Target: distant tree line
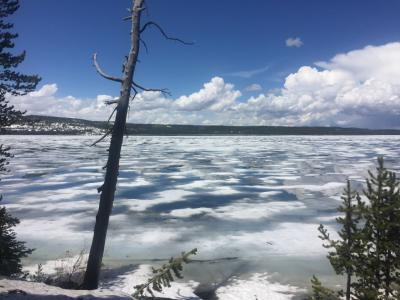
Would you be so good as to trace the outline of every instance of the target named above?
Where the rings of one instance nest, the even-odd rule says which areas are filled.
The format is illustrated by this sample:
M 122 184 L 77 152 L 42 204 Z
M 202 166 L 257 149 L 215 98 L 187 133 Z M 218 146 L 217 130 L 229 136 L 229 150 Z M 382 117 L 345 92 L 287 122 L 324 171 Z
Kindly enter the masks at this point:
M 355 128 L 331 127 L 306 126 L 302 127 L 298 126 L 293 127 L 285 126 L 234 126 L 212 125 L 179 125 L 157 124 L 139 124 L 127 123 L 125 131 L 127 135 L 223 135 L 400 135 L 400 130 L 396 129 L 377 129 Z M 91 134 L 96 129 L 106 132 L 109 130 L 109 122 L 105 121 L 93 121 L 81 119 L 49 116 L 26 115 L 16 123 L 22 128 L 18 129 L 10 128 L 6 130 L 7 134 Z

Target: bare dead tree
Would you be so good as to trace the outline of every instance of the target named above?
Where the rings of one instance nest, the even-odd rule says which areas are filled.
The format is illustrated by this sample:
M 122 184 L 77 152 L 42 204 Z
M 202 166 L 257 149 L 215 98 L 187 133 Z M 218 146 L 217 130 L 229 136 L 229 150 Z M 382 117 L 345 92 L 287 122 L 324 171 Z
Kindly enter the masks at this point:
M 93 61 L 97 72 L 106 79 L 120 83 L 121 87 L 120 96 L 118 100 L 113 100 L 108 103 L 117 105 L 108 119 L 109 122 L 115 113 L 115 119 L 111 128 L 97 141 L 93 145 L 97 144 L 109 135 L 111 135 L 111 139 L 105 176 L 103 185 L 98 190 L 100 194 L 100 199 L 98 212 L 96 218 L 93 239 L 90 251 L 84 280 L 83 287 L 87 289 L 96 289 L 98 285 L 103 255 L 110 215 L 112 210 L 118 175 L 121 148 L 126 125 L 126 121 L 130 100 L 134 99 L 139 91 L 156 91 L 165 94 L 169 94 L 168 90 L 164 89 L 154 89 L 146 88 L 134 81 L 134 76 L 141 43 L 146 45 L 140 36 L 147 28 L 152 26 L 159 30 L 162 35 L 167 39 L 187 44 L 191 44 L 167 35 L 160 25 L 154 22 L 147 22 L 141 28 L 141 18 L 142 12 L 146 9 L 145 4 L 145 0 L 132 0 L 132 7 L 128 10 L 131 15 L 123 20 L 131 20 L 131 47 L 129 53 L 123 66 L 123 73 L 121 78 L 108 75 L 100 66 L 97 60 L 97 54 L 94 54 Z

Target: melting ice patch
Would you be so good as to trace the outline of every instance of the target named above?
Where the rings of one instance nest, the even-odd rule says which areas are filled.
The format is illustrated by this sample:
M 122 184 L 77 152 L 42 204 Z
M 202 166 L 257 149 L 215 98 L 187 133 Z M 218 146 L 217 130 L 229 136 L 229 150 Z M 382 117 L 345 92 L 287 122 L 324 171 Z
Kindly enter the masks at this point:
M 28 240 L 32 239 L 36 240 L 41 241 L 41 245 L 46 245 L 42 242 L 59 242 L 76 241 L 78 237 L 78 239 L 89 238 L 92 236 L 92 232 L 89 231 L 81 232 L 77 235 L 75 231 L 74 226 L 79 223 L 79 218 L 82 218 L 83 215 L 74 215 L 72 218 L 70 217 L 36 218 L 38 219 L 22 219 L 20 224 L 16 227 L 15 231 L 17 232 L 18 236 L 24 240 Z M 74 217 L 78 219 L 73 220 Z
M 312 191 L 322 191 L 337 190 L 337 189 L 345 186 L 345 183 L 341 182 L 331 182 L 320 185 L 312 184 L 305 185 L 307 184 L 299 185 L 286 185 L 278 186 L 280 185 L 274 186 L 265 186 L 267 187 L 277 189 L 289 190 L 296 189 L 300 189 Z
M 199 249 L 204 251 L 216 253 L 224 251 L 223 249 L 243 249 L 243 255 L 249 257 L 260 257 L 266 255 L 273 255 L 297 257 L 308 257 L 326 255 L 326 250 L 321 245 L 317 229 L 319 224 L 281 223 L 275 228 L 267 230 L 252 232 L 242 230 L 228 235 L 217 237 L 211 240 L 205 239 L 199 241 Z M 332 233 L 332 237 L 336 238 L 334 230 L 331 226 L 325 227 Z
M 134 232 L 126 234 L 120 234 L 115 237 L 111 237 L 112 240 L 116 242 L 122 242 L 142 245 L 150 247 L 153 246 L 161 245 L 164 243 L 170 242 L 176 239 L 182 235 L 182 231 L 173 231 L 169 229 L 165 229 L 160 227 L 156 228 L 143 228 Z
M 149 208 L 157 205 L 158 204 L 162 204 L 175 202 L 180 201 L 184 201 L 184 197 L 194 194 L 194 193 L 190 191 L 180 190 L 166 190 L 157 194 L 154 199 L 125 199 L 124 203 L 129 206 L 129 210 L 134 211 L 144 211 Z
M 305 208 L 305 205 L 301 202 L 296 201 L 287 203 L 283 202 L 273 201 L 272 202 L 256 203 L 239 202 L 229 205 L 221 207 L 215 209 L 203 207 L 197 208 L 186 208 L 173 210 L 167 214 L 174 217 L 188 217 L 200 214 L 205 214 L 212 217 L 223 219 L 233 219 L 242 220 L 249 219 L 247 220 L 265 218 L 284 212 L 286 213 L 295 210 Z
M 373 168 L 377 155 L 384 155 L 388 166 L 398 173 L 400 166 L 396 159 L 400 156 L 400 136 L 245 136 L 186 137 L 131 137 L 125 141 L 122 152 L 119 181 L 106 244 L 105 260 L 117 259 L 129 265 L 132 258 L 164 258 L 197 247 L 204 259 L 229 255 L 236 257 L 253 257 L 256 262 L 270 255 L 278 255 L 288 259 L 305 257 L 312 262 L 314 254 L 324 258 L 325 253 L 318 238 L 317 228 L 320 222 L 330 225 L 334 223 L 339 198 L 347 178 L 351 179 L 357 189 L 361 188 L 368 169 Z M 15 156 L 10 162 L 11 172 L 3 177 L 0 186 L 4 198 L 2 202 L 8 207 L 11 213 L 21 219 L 21 223 L 16 229 L 20 238 L 37 249 L 33 255 L 35 260 L 46 261 L 59 256 L 67 250 L 78 253 L 84 244 L 89 247 L 99 199 L 97 191 L 104 177 L 102 166 L 106 163 L 107 143 L 92 148 L 88 145 L 97 137 L 61 136 L 0 136 L 0 144 L 11 145 Z M 258 274 L 270 273 L 267 264 L 264 269 L 257 270 Z M 238 284 L 251 279 L 238 276 Z

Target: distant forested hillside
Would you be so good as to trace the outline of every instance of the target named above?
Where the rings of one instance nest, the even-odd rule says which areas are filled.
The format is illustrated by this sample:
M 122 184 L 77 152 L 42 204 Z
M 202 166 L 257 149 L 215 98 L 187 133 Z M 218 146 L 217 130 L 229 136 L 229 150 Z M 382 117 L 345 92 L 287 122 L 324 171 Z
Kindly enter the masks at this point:
M 245 126 L 193 125 L 173 125 L 151 124 L 135 124 L 127 123 L 127 135 L 400 135 L 400 130 L 392 129 L 370 129 L 352 128 L 330 127 L 296 127 L 274 126 Z M 108 126 L 106 122 L 102 121 L 92 121 L 80 119 L 56 117 L 44 116 L 32 116 L 26 116 L 20 121 L 9 128 L 1 129 L 1 134 L 54 134 L 75 135 L 82 134 L 95 135 L 102 134 Z

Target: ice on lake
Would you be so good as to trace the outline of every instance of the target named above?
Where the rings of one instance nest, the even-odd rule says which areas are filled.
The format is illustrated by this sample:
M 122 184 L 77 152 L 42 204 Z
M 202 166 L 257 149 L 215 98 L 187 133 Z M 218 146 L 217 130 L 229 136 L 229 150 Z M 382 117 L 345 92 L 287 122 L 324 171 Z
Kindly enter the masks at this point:
M 107 264 L 120 266 L 143 263 L 139 269 L 158 262 L 153 259 L 166 258 L 197 247 L 199 251 L 198 260 L 205 260 L 187 267 L 188 280 L 194 281 L 185 287 L 189 292 L 197 286 L 214 284 L 219 299 L 242 299 L 228 296 L 229 291 L 242 291 L 244 286 L 251 286 L 252 291 L 263 290 L 269 299 L 289 299 L 307 285 L 312 274 L 319 274 L 322 279 L 331 278 L 332 272 L 325 257 L 326 253 L 318 237 L 317 227 L 321 222 L 334 230 L 336 211 L 346 179 L 350 178 L 357 189 L 361 188 L 368 169 L 372 169 L 377 156 L 383 155 L 388 165 L 396 171 L 400 170 L 400 137 L 390 136 L 175 136 L 168 137 L 150 136 L 132 137 L 125 139 L 121 160 L 119 181 L 107 239 L 105 258 Z M 99 197 L 96 190 L 102 183 L 108 143 L 95 147 L 89 147 L 96 137 L 84 136 L 0 136 L 0 142 L 11 146 L 15 155 L 10 164 L 11 171 L 0 183 L 5 203 L 12 213 L 22 220 L 17 228 L 18 236 L 36 250 L 26 264 L 58 259 L 67 249 L 77 254 L 82 248 L 89 249 Z M 257 294 L 258 300 L 265 296 Z

